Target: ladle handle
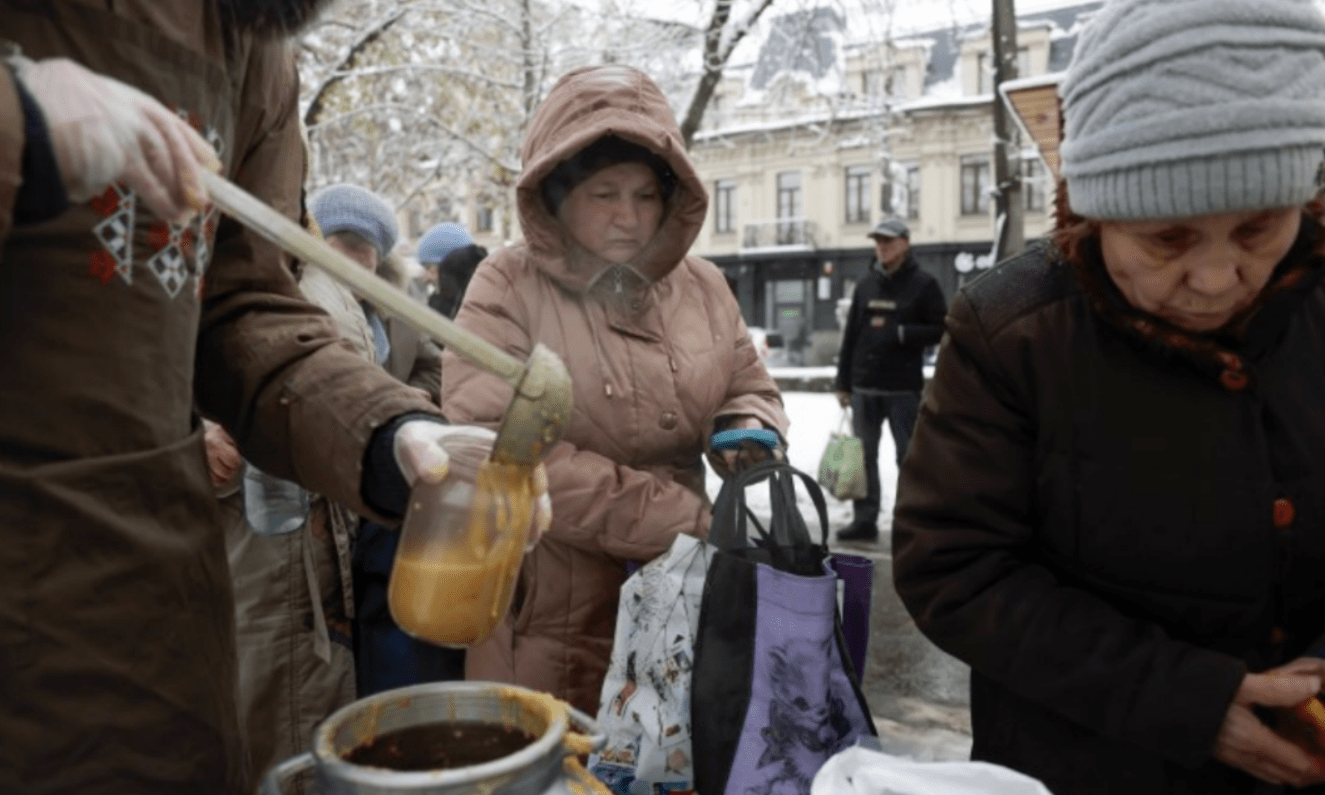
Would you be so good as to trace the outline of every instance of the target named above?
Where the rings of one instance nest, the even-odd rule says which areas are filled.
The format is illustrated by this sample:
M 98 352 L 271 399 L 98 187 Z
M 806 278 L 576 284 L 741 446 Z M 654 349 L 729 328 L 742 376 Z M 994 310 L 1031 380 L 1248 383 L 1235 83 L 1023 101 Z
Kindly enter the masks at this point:
M 524 369 L 523 363 L 489 342 L 463 329 L 447 318 L 414 300 L 403 291 L 376 276 L 294 222 L 218 174 L 203 169 L 203 181 L 213 202 L 228 215 L 302 261 L 320 268 L 383 311 L 402 320 L 417 331 L 435 340 L 518 388 Z
M 264 778 L 260 788 L 260 795 L 284 795 L 280 782 L 313 768 L 317 762 L 311 751 L 306 751 L 282 762 L 271 768 Z

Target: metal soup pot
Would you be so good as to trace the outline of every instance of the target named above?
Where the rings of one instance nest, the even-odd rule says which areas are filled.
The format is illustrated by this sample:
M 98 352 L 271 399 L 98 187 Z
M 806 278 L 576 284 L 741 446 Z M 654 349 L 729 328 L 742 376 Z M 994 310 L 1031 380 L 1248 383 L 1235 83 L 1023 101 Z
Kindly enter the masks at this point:
M 435 682 L 390 690 L 350 703 L 323 721 L 314 731 L 312 749 L 273 766 L 262 782 L 261 795 L 283 795 L 282 782 L 299 773 L 315 769 L 318 795 L 457 795 L 471 792 L 486 795 L 583 795 L 601 790 L 601 786 L 578 764 L 563 764 L 567 757 L 599 750 L 607 740 L 590 718 L 549 695 L 524 688 L 489 682 Z M 342 758 L 354 749 L 383 734 L 401 729 L 453 721 L 476 721 L 521 729 L 536 738 L 531 744 L 507 756 L 477 765 L 428 771 L 399 771 L 353 764 Z

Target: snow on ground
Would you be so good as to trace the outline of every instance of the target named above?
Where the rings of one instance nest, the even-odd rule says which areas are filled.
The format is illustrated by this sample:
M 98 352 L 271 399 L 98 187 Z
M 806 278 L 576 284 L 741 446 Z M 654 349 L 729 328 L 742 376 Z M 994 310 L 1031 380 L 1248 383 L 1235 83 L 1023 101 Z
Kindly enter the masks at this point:
M 843 413 L 833 393 L 784 392 L 782 396 L 786 411 L 791 422 L 788 434 L 788 455 L 791 464 L 813 477 L 817 476 L 818 464 L 831 435 L 839 426 Z M 895 450 L 889 429 L 885 425 L 879 447 L 880 475 L 882 486 L 882 499 L 879 524 L 885 534 L 891 526 L 893 501 L 897 476 Z M 840 501 L 825 493 L 828 510 L 830 533 L 847 526 L 853 518 L 851 501 Z M 747 504 L 762 521 L 770 514 L 770 502 L 766 485 L 760 484 L 747 490 Z M 813 536 L 817 534 L 815 509 L 809 497 L 800 488 L 797 501 Z M 722 484 L 721 479 L 710 469 L 707 480 L 707 488 L 710 498 L 716 498 Z

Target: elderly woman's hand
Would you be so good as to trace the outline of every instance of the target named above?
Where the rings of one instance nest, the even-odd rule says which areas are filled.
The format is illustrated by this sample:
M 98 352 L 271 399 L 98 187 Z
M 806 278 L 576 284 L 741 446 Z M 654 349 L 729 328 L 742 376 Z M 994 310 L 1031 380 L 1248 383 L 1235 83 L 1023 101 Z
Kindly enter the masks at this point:
M 748 440 L 741 442 L 738 448 L 720 451 L 717 455 L 718 461 L 726 471 L 718 474 L 726 474 L 739 471 L 772 458 L 778 460 L 784 458 L 781 447 L 770 448 L 760 443 Z M 765 427 L 758 418 L 746 415 L 736 415 L 720 425 L 719 430 L 757 430 Z
M 207 462 L 212 485 L 218 489 L 224 488 L 232 483 L 242 467 L 243 459 L 234 441 L 222 426 L 204 419 L 204 438 Z
M 1229 708 L 1216 740 L 1214 754 L 1217 759 L 1269 783 L 1302 787 L 1325 782 L 1325 751 L 1319 756 L 1311 754 L 1271 730 L 1253 713 L 1253 707 L 1289 708 L 1318 694 L 1325 679 L 1325 659 L 1301 658 L 1287 665 L 1259 674 L 1246 674 Z

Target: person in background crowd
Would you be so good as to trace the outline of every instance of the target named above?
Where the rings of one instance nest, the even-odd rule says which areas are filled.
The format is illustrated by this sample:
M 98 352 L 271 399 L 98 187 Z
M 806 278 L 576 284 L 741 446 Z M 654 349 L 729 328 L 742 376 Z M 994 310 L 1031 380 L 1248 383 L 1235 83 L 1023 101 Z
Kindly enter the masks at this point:
M 456 322 L 520 358 L 541 342 L 563 358 L 573 378 L 575 409 L 564 438 L 546 460 L 555 518 L 545 540 L 525 557 L 511 611 L 489 640 L 468 650 L 468 678 L 511 682 L 551 693 L 594 715 L 610 655 L 619 591 L 630 561 L 646 561 L 666 551 L 679 532 L 704 537 L 710 521 L 702 456 L 715 429 L 768 427 L 784 435 L 788 424 L 775 384 L 759 361 L 726 280 L 714 264 L 687 254 L 704 221 L 708 197 L 687 156 L 667 100 L 648 76 L 627 66 L 579 69 L 562 77 L 534 114 L 525 143 L 517 200 L 525 242 L 484 259 L 468 289 Z M 448 351 L 443 355 L 443 408 L 455 421 L 495 424 L 510 393 L 510 387 Z M 734 450 L 710 460 L 721 474 L 738 465 Z
M 235 591 L 240 669 L 240 702 L 252 770 L 263 771 L 276 762 L 307 750 L 315 725 L 356 696 L 356 670 L 354 649 L 356 608 L 351 552 L 358 537 L 359 518 L 351 509 L 304 490 L 298 485 L 245 465 L 233 488 L 243 487 L 235 508 L 228 503 L 227 547 Z M 429 358 L 412 329 L 403 342 L 410 354 L 398 358 L 394 354 L 403 347 L 396 333 L 404 324 L 392 325 L 322 270 L 306 266 L 298 276 L 299 290 L 310 302 L 329 313 L 339 333 L 363 359 L 386 366 L 394 377 L 424 391 L 436 403 L 440 384 L 440 353 L 434 348 Z M 312 221 L 331 246 L 370 270 L 386 259 L 396 240 L 396 223 L 388 205 L 373 193 L 349 184 L 324 188 L 308 201 Z M 221 428 L 208 427 L 208 461 L 226 463 L 239 453 Z M 227 469 L 212 465 L 213 481 L 224 480 Z M 382 342 L 388 345 L 391 353 L 380 360 Z M 370 525 L 384 533 L 393 532 L 379 524 Z
M 443 478 L 449 462 L 443 444 L 474 429 L 446 425 L 435 405 L 344 348 L 328 318 L 301 298 L 282 254 L 264 239 L 207 209 L 200 169 L 215 169 L 293 218 L 299 214 L 303 163 L 293 57 L 281 39 L 316 10 L 317 2 L 225 0 L 164 3 L 0 0 L 0 34 L 6 41 L 0 88 L 0 364 L 23 388 L 0 389 L 0 560 L 6 573 L 0 592 L 0 791 L 27 793 L 246 793 L 251 787 L 236 703 L 235 611 L 219 512 L 195 405 L 229 431 L 249 460 L 385 522 L 399 518 L 414 478 Z
M 453 319 L 468 280 L 461 284 L 440 268 L 441 263 L 453 252 L 476 246 L 470 234 L 462 225 L 452 222 L 446 222 L 435 225 L 420 238 L 416 252 L 416 257 L 434 288 L 428 298 L 428 305 L 440 314 Z
M 338 184 L 323 189 L 310 199 L 309 210 L 329 245 L 397 287 L 404 289 L 404 276 L 401 264 L 392 254 L 398 234 L 397 222 L 389 205 L 376 194 L 354 185 Z M 439 348 L 399 319 L 382 315 L 366 301 L 359 302 L 372 334 L 374 360 L 398 380 L 422 390 L 434 401 L 439 401 L 441 372 Z M 330 277 L 305 273 L 303 283 L 312 278 L 321 281 Z
M 366 520 L 359 529 L 352 556 L 356 679 L 360 698 L 388 689 L 426 682 L 464 679 L 464 651 L 421 642 L 403 633 L 390 614 L 387 597 L 389 581 L 399 537 L 394 527 Z M 395 285 L 401 286 L 400 266 L 391 255 L 399 229 L 390 207 L 380 197 L 356 186 L 342 184 L 325 188 L 309 200 L 310 212 L 330 245 Z M 396 318 L 382 317 L 367 302 L 360 302 L 355 321 L 366 321 L 372 360 L 385 367 L 397 378 L 425 391 L 430 399 L 438 402 L 441 376 L 439 349 Z M 313 278 L 330 283 L 329 277 L 305 274 L 304 281 Z
M 1065 132 L 1054 244 L 1030 249 L 966 286 L 954 302 L 944 343 L 901 476 L 893 533 L 895 586 L 920 628 L 938 646 L 971 665 L 972 756 L 1039 777 L 1055 795 L 1091 793 L 1249 795 L 1325 783 L 1325 747 L 1292 744 L 1271 709 L 1289 707 L 1319 693 L 1325 672 L 1319 640 L 1325 630 L 1325 337 L 1325 208 L 1320 199 L 1325 143 L 1325 18 L 1312 0 L 1110 0 L 1083 31 L 1061 89 Z
M 434 310 L 451 318 L 455 317 L 469 283 L 478 266 L 488 255 L 487 249 L 477 244 L 472 244 L 450 251 L 436 268 L 438 289 L 429 299 L 429 304 Z
M 876 259 L 854 292 L 843 332 L 835 384 L 839 404 L 852 410 L 853 432 L 862 442 L 868 488 L 867 497 L 853 501 L 854 522 L 836 535 L 840 541 L 876 542 L 879 534 L 878 522 L 882 493 L 878 463 L 882 424 L 887 420 L 894 441 L 897 463 L 902 464 L 916 420 L 924 378 L 922 365 L 925 348 L 940 342 L 947 305 L 936 278 L 921 269 L 910 252 L 909 229 L 901 219 L 889 218 L 880 222 L 869 234 L 875 245 Z

